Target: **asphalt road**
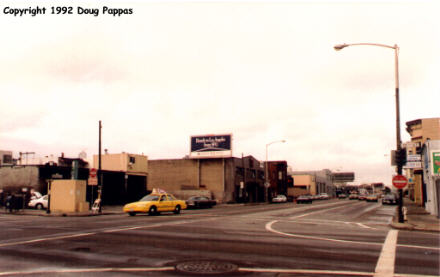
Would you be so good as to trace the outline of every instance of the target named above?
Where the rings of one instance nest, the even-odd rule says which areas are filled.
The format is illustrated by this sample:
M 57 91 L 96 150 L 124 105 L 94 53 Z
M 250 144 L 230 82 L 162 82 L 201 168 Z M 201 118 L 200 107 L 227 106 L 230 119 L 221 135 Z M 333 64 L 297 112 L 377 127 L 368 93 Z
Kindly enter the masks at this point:
M 354 200 L 329 200 L 300 205 L 291 203 L 281 204 L 245 206 L 237 205 L 224 205 L 209 209 L 182 211 L 181 215 L 165 214 L 157 216 L 138 215 L 133 218 L 123 214 L 88 217 L 56 217 L 0 215 L 0 276 L 186 276 L 191 275 L 206 276 L 216 273 L 223 276 L 439 276 L 440 244 L 438 233 L 429 233 L 409 231 L 401 231 L 390 229 L 389 225 L 396 207 Z

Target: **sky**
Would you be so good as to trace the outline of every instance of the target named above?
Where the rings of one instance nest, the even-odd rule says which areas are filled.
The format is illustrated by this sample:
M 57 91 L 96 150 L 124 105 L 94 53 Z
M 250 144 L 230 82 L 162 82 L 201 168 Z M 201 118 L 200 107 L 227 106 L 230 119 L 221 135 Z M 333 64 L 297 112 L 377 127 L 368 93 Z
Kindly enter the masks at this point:
M 119 1 L 16 1 L 0 2 L 0 150 L 12 150 L 16 158 L 19 152 L 33 151 L 38 158 L 49 155 L 75 157 L 84 150 L 89 158 L 98 153 L 98 121 L 102 121 L 102 147 L 110 153 L 126 152 L 146 155 L 151 159 L 178 159 L 188 155 L 190 136 L 209 134 L 232 134 L 233 156 L 250 155 L 264 162 L 267 143 L 282 140 L 267 147 L 269 160 L 286 160 L 293 170 L 314 170 L 329 169 L 336 172 L 355 171 L 355 184 L 381 182 L 390 185 L 395 168 L 390 165 L 390 151 L 396 147 L 396 131 L 394 49 L 374 46 L 351 46 L 337 52 L 333 45 L 344 43 L 376 43 L 399 47 L 400 108 L 402 142 L 411 139 L 405 129 L 406 121 L 440 116 L 440 84 L 438 78 L 440 39 L 440 1 Z M 15 16 L 8 11 L 38 6 L 47 8 L 45 14 Z M 72 14 L 51 14 L 51 7 L 72 6 Z M 103 12 L 104 6 L 133 12 L 116 16 Z M 87 8 L 99 9 L 97 16 L 77 12 Z

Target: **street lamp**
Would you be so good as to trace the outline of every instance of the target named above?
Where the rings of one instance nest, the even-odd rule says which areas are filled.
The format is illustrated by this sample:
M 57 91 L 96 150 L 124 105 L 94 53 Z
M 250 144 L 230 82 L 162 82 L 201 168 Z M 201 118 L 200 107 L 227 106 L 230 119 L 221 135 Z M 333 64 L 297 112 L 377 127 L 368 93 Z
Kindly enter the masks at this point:
M 265 171 L 265 198 L 267 202 L 269 201 L 268 196 L 268 189 L 270 185 L 268 179 L 268 146 L 270 146 L 272 144 L 282 142 L 280 143 L 284 143 L 287 141 L 283 140 L 278 140 L 276 141 L 271 142 L 267 144 L 266 145 L 266 154 Z
M 398 54 L 399 48 L 397 44 L 393 46 L 383 44 L 371 43 L 359 43 L 347 44 L 342 44 L 334 45 L 334 49 L 337 51 L 343 50 L 341 49 L 351 46 L 357 46 L 359 45 L 384 47 L 387 48 L 394 49 L 395 57 L 395 94 L 396 116 L 396 154 L 401 152 L 401 146 L 400 123 L 400 117 L 399 94 L 399 82 L 398 59 Z M 403 195 L 402 189 L 399 189 L 399 215 L 398 215 L 400 224 L 404 222 L 402 210 L 402 204 L 403 200 L 402 193 Z M 399 162 L 396 167 L 396 171 L 398 175 L 402 175 L 402 169 L 403 165 Z

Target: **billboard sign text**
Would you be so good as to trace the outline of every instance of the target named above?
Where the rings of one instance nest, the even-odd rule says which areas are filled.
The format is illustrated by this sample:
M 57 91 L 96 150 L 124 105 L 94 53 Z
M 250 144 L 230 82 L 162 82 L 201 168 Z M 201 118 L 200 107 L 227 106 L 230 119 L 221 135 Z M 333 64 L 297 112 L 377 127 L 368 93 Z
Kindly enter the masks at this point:
M 192 136 L 190 140 L 190 158 L 219 158 L 232 157 L 232 134 L 227 134 L 225 135 L 210 135 L 196 136 Z

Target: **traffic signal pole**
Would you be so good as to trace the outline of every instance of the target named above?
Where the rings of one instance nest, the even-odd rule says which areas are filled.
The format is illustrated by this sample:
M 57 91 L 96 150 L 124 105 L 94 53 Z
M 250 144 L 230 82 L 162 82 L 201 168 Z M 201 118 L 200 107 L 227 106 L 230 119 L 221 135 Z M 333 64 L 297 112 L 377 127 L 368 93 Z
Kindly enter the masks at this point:
M 401 155 L 402 153 L 401 139 L 400 122 L 400 107 L 399 86 L 399 82 L 398 59 L 398 51 L 399 49 L 396 43 L 393 48 L 395 53 L 395 91 L 396 113 L 396 154 L 399 155 L 399 161 L 397 162 L 397 166 L 396 170 L 398 175 L 402 175 L 403 164 L 403 160 Z M 404 218 L 402 209 L 403 207 L 403 189 L 398 189 L 399 198 L 398 209 L 398 222 L 403 224 Z

